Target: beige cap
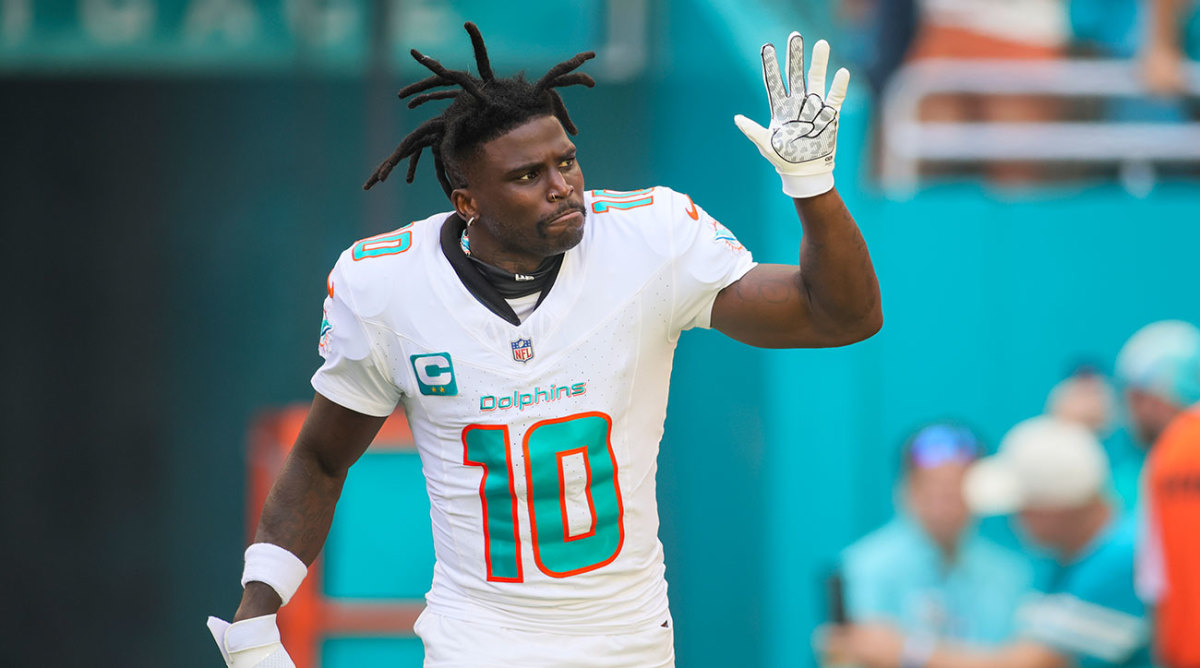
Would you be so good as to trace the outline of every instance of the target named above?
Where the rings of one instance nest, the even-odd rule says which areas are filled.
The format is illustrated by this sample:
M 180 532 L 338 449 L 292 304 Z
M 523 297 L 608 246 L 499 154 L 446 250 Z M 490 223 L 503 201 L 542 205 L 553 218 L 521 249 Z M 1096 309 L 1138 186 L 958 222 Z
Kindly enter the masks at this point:
M 1102 446 L 1088 429 L 1076 423 L 1049 416 L 1040 416 L 1020 422 L 1006 434 L 996 455 L 981 459 L 969 469 L 964 484 L 965 497 L 972 512 L 983 515 L 1005 514 L 1029 507 L 1069 508 L 1084 505 L 1105 487 L 1109 476 L 1108 461 Z

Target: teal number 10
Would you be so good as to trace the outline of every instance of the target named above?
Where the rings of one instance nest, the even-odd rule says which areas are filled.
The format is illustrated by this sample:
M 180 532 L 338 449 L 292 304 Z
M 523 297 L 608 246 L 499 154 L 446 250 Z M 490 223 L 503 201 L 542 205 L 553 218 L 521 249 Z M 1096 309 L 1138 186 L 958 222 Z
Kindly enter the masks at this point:
M 532 550 L 538 570 L 551 577 L 562 578 L 594 570 L 612 562 L 619 553 L 624 540 L 623 507 L 611 442 L 611 417 L 603 413 L 590 412 L 535 423 L 526 431 L 522 448 Z M 480 488 L 488 581 L 523 582 L 520 528 L 509 429 L 502 425 L 470 425 L 463 430 L 464 464 L 484 469 Z

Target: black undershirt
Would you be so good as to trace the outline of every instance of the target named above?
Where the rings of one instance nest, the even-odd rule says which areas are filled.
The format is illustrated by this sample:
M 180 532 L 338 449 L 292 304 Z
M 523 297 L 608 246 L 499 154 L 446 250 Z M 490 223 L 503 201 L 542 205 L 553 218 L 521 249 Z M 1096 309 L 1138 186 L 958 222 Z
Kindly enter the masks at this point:
M 460 279 L 473 297 L 495 314 L 514 325 L 520 325 L 520 320 L 506 300 L 541 292 L 534 309 L 546 298 L 559 273 L 564 254 L 559 254 L 546 258 L 530 275 L 533 279 L 518 281 L 512 273 L 495 267 L 465 254 L 461 246 L 461 236 L 466 224 L 457 214 L 451 214 L 444 222 L 441 230 L 440 239 L 442 251 Z

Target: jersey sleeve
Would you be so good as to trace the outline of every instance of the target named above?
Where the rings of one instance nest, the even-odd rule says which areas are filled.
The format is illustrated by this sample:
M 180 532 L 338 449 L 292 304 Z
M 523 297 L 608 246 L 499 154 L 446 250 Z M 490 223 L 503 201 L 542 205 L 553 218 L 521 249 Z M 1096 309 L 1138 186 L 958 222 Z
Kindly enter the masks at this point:
M 347 261 L 344 255 L 330 274 L 320 333 L 319 352 L 325 362 L 314 375 L 311 382 L 316 391 L 333 402 L 360 413 L 380 417 L 390 416 L 401 397 L 401 392 L 378 362 L 371 335 L 371 329 L 359 316 L 353 306 L 353 295 L 342 266 Z
M 1058 591 L 1034 597 L 1018 613 L 1021 637 L 1045 644 L 1071 657 L 1081 666 L 1121 664 L 1147 645 L 1149 638 L 1149 627 L 1145 617 L 1145 608 L 1134 591 L 1134 573 L 1133 526 L 1108 537 L 1113 543 L 1102 548 L 1084 563 L 1079 564 Z
M 709 329 L 713 304 L 718 292 L 738 280 L 756 265 L 750 252 L 737 239 L 731 231 L 694 203 L 686 194 L 671 192 L 673 200 L 670 211 L 672 216 L 671 222 L 675 243 L 674 324 L 681 330 L 697 327 Z

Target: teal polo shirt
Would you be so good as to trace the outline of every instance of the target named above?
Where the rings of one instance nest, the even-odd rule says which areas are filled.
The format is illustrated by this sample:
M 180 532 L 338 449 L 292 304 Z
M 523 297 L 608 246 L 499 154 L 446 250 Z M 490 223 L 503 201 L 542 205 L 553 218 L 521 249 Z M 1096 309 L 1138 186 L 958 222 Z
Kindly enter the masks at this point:
M 1118 667 L 1123 668 L 1140 668 L 1152 666 L 1150 651 L 1150 631 L 1145 607 L 1134 591 L 1134 559 L 1137 536 L 1135 519 L 1131 516 L 1111 522 L 1073 562 L 1049 566 L 1038 585 L 1040 593 L 1023 605 L 1018 615 L 1021 637 L 1044 644 L 1072 657 L 1080 668 Z
M 1014 632 L 1014 614 L 1033 584 L 1032 568 L 1027 559 L 984 538 L 972 529 L 964 533 L 955 562 L 945 563 L 940 551 L 914 520 L 902 515 L 853 544 L 841 553 L 847 615 L 855 622 L 882 621 L 890 623 L 906 633 L 985 646 L 995 646 L 1011 639 Z

